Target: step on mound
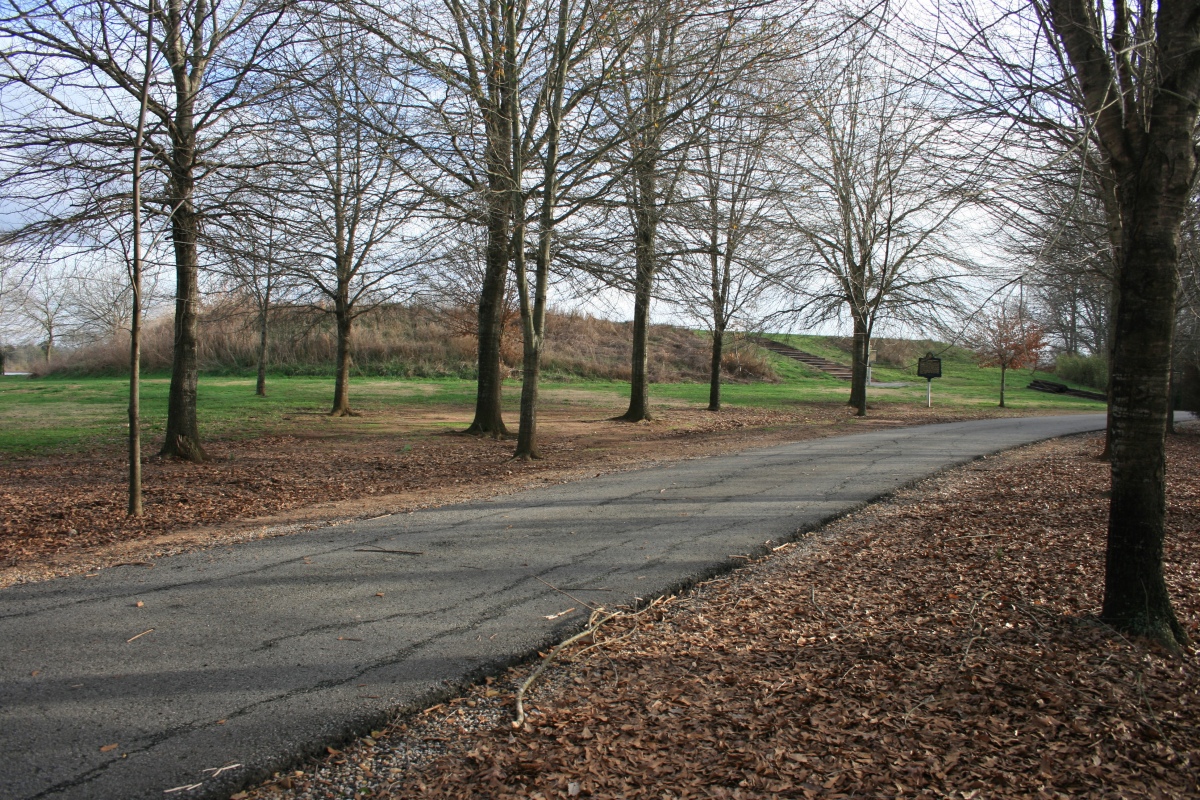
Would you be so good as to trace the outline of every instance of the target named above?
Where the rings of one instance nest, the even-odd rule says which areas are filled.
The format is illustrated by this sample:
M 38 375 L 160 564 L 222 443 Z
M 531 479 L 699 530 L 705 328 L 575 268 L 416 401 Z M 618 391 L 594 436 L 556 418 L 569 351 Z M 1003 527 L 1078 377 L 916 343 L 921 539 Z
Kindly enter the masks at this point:
M 852 380 L 852 368 L 848 366 L 799 350 L 767 338 L 755 337 L 751 339 L 758 345 L 773 352 L 800 362 L 821 371 L 843 380 Z

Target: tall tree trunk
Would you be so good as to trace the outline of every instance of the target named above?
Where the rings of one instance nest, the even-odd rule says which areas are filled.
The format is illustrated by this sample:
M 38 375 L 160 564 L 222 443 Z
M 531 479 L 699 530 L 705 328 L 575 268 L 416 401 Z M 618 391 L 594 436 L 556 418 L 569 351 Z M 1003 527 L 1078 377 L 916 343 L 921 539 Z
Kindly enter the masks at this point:
M 497 439 L 508 437 L 508 432 L 502 417 L 502 392 L 503 380 L 501 358 L 506 284 L 511 257 L 511 198 L 506 177 L 512 144 L 509 123 L 501 111 L 489 126 L 488 162 L 489 166 L 488 189 L 487 236 L 485 270 L 478 308 L 478 359 L 477 396 L 474 418 L 466 433 L 487 435 Z
M 490 435 L 495 438 L 504 438 L 509 434 L 502 418 L 501 393 L 503 382 L 501 359 L 501 348 L 503 332 L 505 293 L 509 263 L 509 223 L 507 210 L 493 209 L 489 214 L 488 240 L 485 270 L 478 308 L 478 373 L 475 417 L 466 433 Z
M 198 325 L 200 308 L 198 243 L 200 220 L 194 205 L 196 148 L 195 117 L 194 110 L 202 71 L 196 63 L 189 64 L 190 54 L 184 51 L 185 12 L 180 0 L 172 0 L 162 9 L 164 24 L 163 39 L 173 77 L 172 86 L 177 101 L 171 134 L 170 173 L 167 196 L 170 203 L 172 240 L 176 267 L 176 299 L 172 369 L 165 436 L 160 455 L 196 462 L 204 461 L 207 457 L 200 443 L 197 415 L 198 356 Z
M 638 422 L 651 419 L 648 407 L 648 347 L 649 315 L 652 296 L 654 272 L 651 260 L 643 255 L 648 248 L 640 247 L 636 266 L 632 345 L 630 402 L 627 411 L 618 419 L 630 422 Z M 639 241 L 643 234 L 639 230 Z
M 723 357 L 723 347 L 725 335 L 725 328 L 721 327 L 713 331 L 713 336 L 710 371 L 710 386 L 708 411 L 721 411 L 721 369 Z
M 726 251 L 723 259 L 720 254 L 719 241 L 721 215 L 715 186 L 711 193 L 709 204 L 709 243 L 710 295 L 713 315 L 713 338 L 710 371 L 709 411 L 721 411 L 721 369 L 725 331 L 728 325 L 727 310 L 731 276 L 732 243 L 727 241 Z M 706 146 L 706 161 L 712 162 Z
M 632 423 L 650 419 L 648 389 L 648 347 L 649 319 L 657 261 L 657 164 L 640 165 L 637 170 L 637 207 L 634 214 L 635 226 L 635 275 L 630 400 L 628 410 L 618 419 Z
M 140 219 L 135 218 L 134 229 L 132 280 L 131 285 L 133 299 L 130 326 L 130 371 L 128 417 L 129 430 L 128 439 L 128 494 L 127 515 L 138 517 L 143 515 L 140 422 L 140 363 L 141 341 L 141 263 L 140 252 L 141 242 Z M 140 202 L 140 175 L 135 178 L 134 203 L 136 216 L 141 217 L 137 209 Z
M 1133 199 L 1124 260 L 1120 273 L 1120 302 L 1116 310 L 1115 345 L 1111 373 L 1112 398 L 1111 409 L 1112 488 L 1106 559 L 1106 579 L 1102 618 L 1119 629 L 1154 638 L 1173 648 L 1188 640 L 1170 601 L 1162 570 L 1165 517 L 1165 435 L 1170 406 L 1169 382 L 1172 338 L 1177 297 L 1179 233 L 1194 167 L 1189 134 L 1181 132 L 1171 152 L 1151 151 L 1140 171 L 1140 179 L 1130 193 Z M 1188 175 L 1186 183 L 1177 176 Z
M 207 456 L 200 443 L 197 415 L 199 297 L 197 237 L 199 220 L 191 204 L 190 169 L 186 175 L 178 172 L 172 177 L 180 196 L 188 199 L 179 201 L 172 216 L 172 236 L 175 254 L 177 282 L 172 369 L 165 440 L 159 455 L 197 462 L 206 460 Z M 186 187 L 178 186 L 186 180 Z
M 256 395 L 266 397 L 266 367 L 268 336 L 268 313 L 265 307 L 259 314 L 259 335 L 256 389 Z
M 127 516 L 138 517 L 143 515 L 140 420 L 140 373 L 142 294 L 142 240 L 141 189 L 142 155 L 149 94 L 149 88 L 153 46 L 153 14 L 149 13 L 147 20 L 145 66 L 140 94 L 140 106 L 135 138 L 132 165 L 132 255 L 129 274 L 132 299 L 130 326 L 130 374 L 128 416 L 128 493 Z
M 348 393 L 351 361 L 352 333 L 353 318 L 345 300 L 340 297 L 336 304 L 337 356 L 335 387 L 333 404 L 330 416 L 356 416 L 350 406 Z
M 514 458 L 526 460 L 542 458 L 537 441 L 537 410 L 540 376 L 540 363 L 545 341 L 545 322 L 546 300 L 553 225 L 553 212 L 544 208 L 542 215 L 532 297 L 525 276 L 523 254 L 514 254 L 523 267 L 518 272 L 520 284 L 523 331 L 523 371 L 518 440 Z M 551 196 L 558 191 L 549 175 L 547 182 Z M 517 237 L 517 246 L 523 246 L 523 235 Z
M 1006 375 L 1007 366 L 1004 362 L 1000 364 L 1001 372 L 1001 382 L 1000 389 L 999 408 L 1006 408 L 1005 401 Z
M 1139 4 L 1137 13 L 1148 26 L 1140 32 L 1124 4 L 1114 4 L 1113 16 L 1082 0 L 1050 0 L 1050 22 L 1069 57 L 1085 106 L 1118 187 L 1122 229 L 1110 375 L 1111 496 L 1102 618 L 1122 631 L 1152 637 L 1174 651 L 1188 640 L 1171 606 L 1162 568 L 1166 502 L 1165 445 L 1172 335 L 1177 299 L 1180 231 L 1198 173 L 1194 137 L 1200 102 L 1200 33 L 1197 2 Z M 1146 71 L 1129 53 L 1135 48 L 1144 52 L 1150 66 Z M 1153 37 L 1146 42 L 1134 41 L 1144 35 Z
M 861 315 L 853 314 L 852 374 L 851 393 L 848 404 L 856 409 L 856 416 L 865 417 L 867 409 L 867 364 L 870 342 L 866 321 Z

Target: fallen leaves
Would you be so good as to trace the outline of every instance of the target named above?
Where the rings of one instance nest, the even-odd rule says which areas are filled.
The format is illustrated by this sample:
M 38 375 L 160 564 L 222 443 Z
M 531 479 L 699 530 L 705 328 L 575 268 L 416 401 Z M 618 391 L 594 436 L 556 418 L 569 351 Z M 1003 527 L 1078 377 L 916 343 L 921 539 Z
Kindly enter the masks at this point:
M 796 547 L 704 586 L 645 617 L 605 626 L 585 657 L 550 671 L 525 724 L 518 731 L 477 730 L 457 739 L 452 752 L 406 778 L 388 797 L 725 797 L 952 796 L 956 797 L 1193 796 L 1200 790 L 1200 677 L 1193 668 L 1199 648 L 1177 661 L 1146 642 L 1130 641 L 1094 620 L 1101 601 L 1108 465 L 1093 460 L 1100 443 L 1091 438 L 1044 444 L 990 459 L 937 479 L 829 527 L 809 546 Z M 1167 577 L 1181 617 L 1195 634 L 1200 607 L 1200 435 L 1172 437 Z

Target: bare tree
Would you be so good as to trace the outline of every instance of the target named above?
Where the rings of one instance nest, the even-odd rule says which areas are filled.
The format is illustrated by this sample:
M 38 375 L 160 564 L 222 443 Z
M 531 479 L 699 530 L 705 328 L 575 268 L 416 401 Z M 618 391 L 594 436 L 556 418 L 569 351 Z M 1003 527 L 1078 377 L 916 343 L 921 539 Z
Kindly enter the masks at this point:
M 44 353 L 45 362 L 49 364 L 53 355 L 56 342 L 67 322 L 70 306 L 68 296 L 62 289 L 62 279 L 52 264 L 41 264 L 31 275 L 21 295 L 21 313 L 39 332 L 42 339 L 41 347 Z
M 1178 286 L 1180 232 L 1196 176 L 1195 132 L 1200 99 L 1200 4 L 1191 0 L 1130 9 L 1120 0 L 1111 5 L 1074 0 L 1051 0 L 1046 17 L 1067 56 L 1104 155 L 1115 176 L 1122 222 L 1122 251 L 1112 367 L 1112 491 L 1103 617 L 1121 628 L 1153 636 L 1175 647 L 1187 639 L 1174 613 L 1162 574 L 1162 546 L 1165 512 L 1165 428 L 1170 408 L 1169 375 Z
M 514 458 L 540 459 L 537 441 L 537 405 L 549 283 L 560 245 L 559 228 L 613 186 L 614 177 L 600 168 L 616 141 L 603 138 L 607 129 L 597 99 L 613 69 L 625 55 L 633 38 L 622 24 L 622 5 L 601 2 L 562 0 L 542 6 L 545 22 L 538 16 L 528 17 L 526 24 L 549 32 L 531 74 L 539 75 L 524 92 L 513 94 L 510 115 L 513 123 L 514 225 L 512 250 L 523 333 L 522 388 L 518 440 Z M 526 231 L 532 221 L 537 234 L 531 271 L 526 251 Z M 536 210 L 531 221 L 526 210 L 531 196 L 537 197 Z M 529 98 L 524 108 L 517 105 L 522 96 Z
M 134 313 L 134 290 L 130 275 L 132 252 L 130 219 L 124 219 L 123 230 L 112 231 L 108 241 L 95 240 L 85 252 L 73 259 L 75 266 L 60 277 L 57 288 L 65 297 L 69 310 L 69 321 L 64 335 L 71 345 L 118 340 L 129 331 Z M 139 305 L 143 313 L 167 299 L 158 293 L 159 270 L 143 251 Z
M 130 373 L 128 419 L 128 494 L 127 515 L 132 516 L 143 516 L 141 453 L 140 375 L 141 361 L 141 330 L 144 302 L 144 259 L 142 213 L 142 163 L 150 94 L 149 95 L 154 52 L 153 31 L 153 13 L 147 15 L 143 76 L 139 94 L 139 108 L 134 138 L 131 171 L 131 192 L 132 230 L 128 277 L 131 298 L 130 309 Z
M 278 167 L 291 189 L 277 194 L 273 215 L 287 224 L 287 253 L 284 263 L 294 279 L 306 285 L 316 297 L 314 305 L 334 317 L 337 331 L 337 355 L 334 397 L 330 415 L 350 416 L 349 387 L 354 320 L 402 292 L 405 275 L 425 259 L 428 231 L 415 215 L 420 197 L 400 163 L 404 156 L 403 147 L 391 133 L 403 129 L 404 102 L 392 95 L 395 84 L 359 33 L 344 20 L 324 20 L 313 45 L 295 53 L 289 73 L 307 77 L 281 106 L 284 116 L 278 121 L 284 145 L 295 159 Z
M 24 337 L 25 331 L 21 311 L 21 300 L 25 282 L 29 276 L 29 264 L 23 264 L 16 255 L 7 248 L 0 249 L 0 375 L 4 375 L 6 358 L 14 352 L 16 343 Z
M 511 256 L 514 182 L 512 154 L 514 122 L 510 116 L 528 54 L 528 39 L 541 33 L 527 29 L 519 20 L 526 7 L 518 0 L 490 0 L 486 3 L 446 0 L 438 5 L 425 3 L 364 5 L 355 8 L 360 26 L 376 35 L 402 65 L 396 70 L 408 80 L 412 107 L 423 114 L 408 130 L 394 132 L 423 156 L 423 167 L 409 173 L 455 222 L 470 221 L 486 231 L 483 278 L 477 294 L 478 381 L 474 419 L 466 432 L 501 438 L 509 435 L 502 416 L 501 393 L 503 382 L 501 351 Z
M 694 113 L 707 97 L 742 78 L 765 60 L 773 57 L 804 13 L 792 8 L 781 8 L 775 17 L 771 5 L 693 4 L 666 2 L 641 9 L 644 18 L 606 96 L 614 129 L 623 144 L 614 151 L 614 160 L 623 174 L 624 208 L 628 218 L 633 263 L 632 276 L 624 281 L 632 291 L 634 303 L 630 403 L 620 420 L 636 422 L 649 418 L 648 367 L 648 332 L 655 280 L 671 254 L 662 250 L 660 227 L 667 212 L 676 203 L 685 168 L 696 142 L 692 134 L 701 129 Z
M 297 289 L 296 270 L 287 261 L 296 257 L 288 224 L 288 207 L 284 199 L 296 186 L 284 171 L 269 165 L 251 172 L 249 180 L 231 181 L 231 193 L 239 197 L 240 213 L 226 215 L 210 228 L 207 238 L 215 260 L 212 269 L 229 290 L 247 299 L 254 311 L 258 341 L 255 394 L 266 397 L 266 379 L 271 326 L 276 309 L 281 300 Z M 272 147 L 275 142 L 265 141 L 266 147 Z
M 867 362 L 871 339 L 880 320 L 920 323 L 953 306 L 969 267 L 954 236 L 962 211 L 974 200 L 977 176 L 959 170 L 963 155 L 955 143 L 957 135 L 933 109 L 929 92 L 906 80 L 893 64 L 872 60 L 862 51 L 848 63 L 837 64 L 826 84 L 803 100 L 806 113 L 779 156 L 785 219 L 798 242 L 797 267 L 788 283 L 800 302 L 789 311 L 820 321 L 848 316 L 854 333 L 853 376 L 849 402 L 861 417 L 866 414 Z
M 1039 318 L 1057 349 L 1069 354 L 1098 354 L 1107 360 L 1117 257 L 1103 194 L 1105 179 L 1098 172 L 1095 160 L 1067 150 L 1068 145 L 1055 139 L 1051 142 L 1033 142 L 1042 146 L 1012 147 L 1025 158 L 1006 167 L 1012 183 L 1002 181 L 997 185 L 995 209 L 1001 212 L 998 234 L 1005 246 L 1024 285 L 1031 290 Z
M 696 144 L 686 166 L 679 205 L 667 216 L 669 248 L 679 254 L 673 267 L 672 289 L 678 303 L 707 327 L 712 338 L 709 403 L 709 411 L 721 410 L 721 374 L 727 332 L 740 321 L 745 328 L 754 327 L 749 316 L 771 284 L 763 277 L 776 269 L 775 259 L 783 249 L 778 247 L 773 223 L 778 196 L 772 187 L 768 141 L 792 121 L 777 75 L 766 74 L 711 94 L 693 117 Z
M 144 147 L 160 178 L 146 204 L 170 218 L 176 277 L 175 341 L 163 455 L 203 461 L 196 416 L 197 326 L 200 304 L 198 239 L 204 209 L 198 204 L 197 183 L 214 167 L 221 142 L 247 120 L 263 96 L 253 78 L 266 52 L 279 43 L 293 4 L 271 0 L 230 3 L 223 0 L 150 0 L 149 4 L 132 0 L 39 0 L 32 4 L 6 0 L 0 15 L 0 34 L 6 41 L 0 80 L 25 92 L 27 114 L 0 127 L 0 136 L 14 159 L 0 183 L 24 204 L 27 223 L 22 233 L 30 236 L 112 211 L 70 199 L 75 189 L 85 184 L 89 199 L 127 197 L 125 159 L 133 149 L 143 77 L 140 44 L 151 39 L 160 67 L 150 82 Z

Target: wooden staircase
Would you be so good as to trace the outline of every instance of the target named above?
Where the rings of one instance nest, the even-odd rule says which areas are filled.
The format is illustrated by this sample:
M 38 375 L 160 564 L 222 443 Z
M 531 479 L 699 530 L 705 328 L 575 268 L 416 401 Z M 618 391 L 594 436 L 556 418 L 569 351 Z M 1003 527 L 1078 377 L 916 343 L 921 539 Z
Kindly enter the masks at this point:
M 802 351 L 764 337 L 753 337 L 752 340 L 759 346 L 778 354 L 795 360 L 840 379 L 847 380 L 852 380 L 852 368 L 848 366 Z

